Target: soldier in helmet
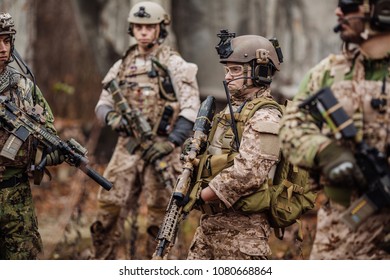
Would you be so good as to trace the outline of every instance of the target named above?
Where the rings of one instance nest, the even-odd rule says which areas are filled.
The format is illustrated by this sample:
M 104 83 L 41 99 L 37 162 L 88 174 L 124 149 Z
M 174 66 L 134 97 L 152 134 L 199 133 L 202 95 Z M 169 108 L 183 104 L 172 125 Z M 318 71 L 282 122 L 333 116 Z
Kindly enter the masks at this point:
M 188 259 L 240 259 L 244 260 L 259 259 L 266 259 L 271 253 L 268 241 L 271 229 L 267 217 L 264 211 L 268 207 L 253 209 L 245 206 L 244 199 L 256 193 L 266 190 L 269 178 L 272 177 L 272 170 L 278 161 L 279 155 L 278 133 L 281 116 L 280 108 L 271 96 L 270 86 L 274 72 L 279 71 L 282 58 L 280 48 L 264 37 L 253 35 L 246 35 L 233 38 L 235 34 L 223 30 L 220 35 L 221 41 L 217 47 L 220 60 L 225 70 L 225 81 L 231 96 L 231 108 L 234 115 L 234 123 L 228 106 L 214 117 L 211 131 L 208 137 L 208 144 L 197 171 L 197 184 L 201 184 L 202 189 L 197 205 L 203 214 L 189 250 Z M 253 204 L 261 204 L 260 200 Z
M 362 143 L 375 149 L 382 155 L 385 161 L 389 161 L 390 133 L 390 111 L 389 107 L 390 85 L 389 81 L 390 51 L 390 0 L 340 0 L 334 14 L 338 17 L 338 24 L 333 31 L 339 32 L 344 45 L 343 53 L 338 55 L 332 54 L 309 71 L 301 83 L 298 93 L 294 98 L 294 104 L 288 108 L 281 127 L 280 138 L 284 153 L 292 163 L 311 169 L 319 186 L 323 188 L 328 200 L 318 212 L 316 234 L 310 257 L 312 259 L 390 259 L 390 216 L 389 205 L 380 208 L 373 214 L 363 214 L 373 212 L 369 203 L 363 203 L 362 197 L 367 191 L 367 178 L 357 164 L 355 153 L 359 151 Z M 313 95 L 324 87 L 329 87 L 347 114 L 352 119 L 357 132 L 353 139 L 340 139 L 332 132 L 332 128 L 303 107 L 297 107 L 307 98 Z M 389 201 L 388 189 L 379 198 Z M 351 208 L 359 200 L 359 207 Z M 379 199 L 375 194 L 372 201 Z
M 126 100 L 130 107 L 140 111 L 142 115 L 149 123 L 155 135 L 153 145 L 143 152 L 137 140 L 133 135 L 126 134 L 124 130 L 124 120 L 118 109 L 118 105 L 107 90 L 103 89 L 95 110 L 97 118 L 118 132 L 119 138 L 113 155 L 103 175 L 114 183 L 113 189 L 108 193 L 100 192 L 98 196 L 99 208 L 96 220 L 91 227 L 95 259 L 117 259 L 118 245 L 124 229 L 124 223 L 130 211 L 137 214 L 138 200 L 141 192 L 145 192 L 147 207 L 147 229 L 148 237 L 146 249 L 146 255 L 138 257 L 151 258 L 157 244 L 155 238 L 161 225 L 170 196 L 171 190 L 167 189 L 161 181 L 161 175 L 156 171 L 155 163 L 158 159 L 167 162 L 169 172 L 175 177 L 181 170 L 180 156 L 181 145 L 192 131 L 193 124 L 200 104 L 198 87 L 196 77 L 197 65 L 184 61 L 179 54 L 163 43 L 168 34 L 166 27 L 170 22 L 170 17 L 158 3 L 144 1 L 138 3 L 131 8 L 128 18 L 129 26 L 129 34 L 134 37 L 137 43 L 129 48 L 122 58 L 114 64 L 103 80 L 104 85 L 113 80 L 117 81 Z
M 37 145 L 31 135 L 24 142 L 17 139 L 1 125 L 0 130 L 0 246 L 0 259 L 36 259 L 42 250 L 42 243 L 38 228 L 29 181 L 31 167 L 39 157 L 37 151 Z M 0 98 L 8 99 L 23 110 L 27 111 L 37 104 L 43 108 L 42 116 L 44 120 L 42 124 L 51 132 L 56 133 L 53 124 L 54 119 L 50 108 L 38 87 L 28 78 L 9 65 L 12 60 L 21 60 L 15 53 L 15 37 L 16 31 L 12 17 L 9 13 L 0 13 Z M 53 152 L 47 155 L 47 165 L 57 164 L 63 161 L 63 157 L 57 152 Z M 8 147 L 20 141 L 20 148 L 16 150 L 14 154 L 10 155 Z

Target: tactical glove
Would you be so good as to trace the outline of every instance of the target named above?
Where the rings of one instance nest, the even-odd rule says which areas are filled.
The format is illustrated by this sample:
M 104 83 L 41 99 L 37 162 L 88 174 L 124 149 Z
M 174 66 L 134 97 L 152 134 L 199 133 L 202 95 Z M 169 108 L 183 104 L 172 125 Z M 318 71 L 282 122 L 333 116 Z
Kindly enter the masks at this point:
M 46 166 L 51 166 L 61 164 L 65 159 L 65 157 L 59 150 L 55 150 L 46 155 Z
M 328 179 L 331 184 L 335 186 L 346 187 L 351 187 L 357 184 L 362 184 L 365 180 L 363 175 L 360 169 L 357 165 L 354 156 L 351 151 L 345 148 L 340 146 L 334 142 L 325 147 L 322 151 L 318 153 L 316 159 L 321 170 L 323 175 Z
M 162 142 L 158 142 L 153 144 L 149 149 L 145 151 L 143 155 L 143 159 L 148 162 L 152 163 L 161 158 L 171 153 L 174 149 L 174 144 L 169 141 L 166 141 Z
M 122 115 L 115 111 L 110 111 L 106 116 L 106 121 L 107 125 L 111 126 L 112 129 L 117 132 L 120 133 L 124 134 L 124 133 L 128 135 L 127 123 L 125 119 L 122 116 Z

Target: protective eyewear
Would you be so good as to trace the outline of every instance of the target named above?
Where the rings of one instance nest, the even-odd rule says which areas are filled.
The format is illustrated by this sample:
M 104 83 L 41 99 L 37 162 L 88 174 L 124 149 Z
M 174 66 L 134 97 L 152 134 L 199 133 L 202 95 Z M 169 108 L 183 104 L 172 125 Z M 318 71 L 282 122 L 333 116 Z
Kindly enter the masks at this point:
M 231 76 L 236 77 L 242 75 L 244 71 L 244 67 L 241 65 L 234 65 L 230 66 L 224 66 L 225 74 L 226 76 L 229 72 Z
M 344 15 L 350 13 L 356 12 L 359 11 L 359 6 L 363 4 L 363 0 L 339 0 L 338 7 L 340 8 Z

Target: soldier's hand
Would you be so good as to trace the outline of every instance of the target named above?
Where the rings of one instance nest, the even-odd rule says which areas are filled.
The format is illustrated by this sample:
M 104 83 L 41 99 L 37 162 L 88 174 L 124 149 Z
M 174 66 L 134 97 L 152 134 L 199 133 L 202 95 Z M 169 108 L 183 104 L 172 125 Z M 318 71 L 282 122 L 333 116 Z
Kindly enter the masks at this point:
M 188 153 L 191 149 L 191 146 L 193 141 L 193 137 L 190 137 L 186 139 L 182 146 L 182 154 L 184 155 L 188 155 Z
M 113 130 L 117 132 L 125 135 L 129 135 L 128 131 L 127 124 L 126 120 L 123 118 L 121 114 L 115 111 L 110 111 L 106 116 L 106 122 Z
M 60 164 L 65 160 L 65 156 L 57 149 L 53 151 L 46 155 L 46 166 L 51 166 Z
M 204 153 L 206 146 L 207 146 L 205 142 L 201 142 L 199 146 L 198 142 L 200 141 L 196 141 L 196 139 L 192 137 L 190 137 L 186 139 L 182 146 L 182 148 L 181 159 L 188 155 L 191 150 L 191 149 L 195 149 L 197 153 L 199 155 Z
M 174 149 L 174 145 L 172 142 L 168 141 L 163 141 L 165 142 L 157 142 L 152 145 L 149 149 L 145 151 L 143 155 L 143 159 L 148 162 L 152 163 L 161 158 L 171 153 Z
M 347 187 L 351 187 L 357 184 L 362 184 L 365 180 L 365 179 L 360 169 L 357 165 L 354 156 L 351 151 L 333 142 L 327 146 L 317 155 L 316 159 L 321 170 L 323 175 L 328 179 L 330 183 L 336 186 Z

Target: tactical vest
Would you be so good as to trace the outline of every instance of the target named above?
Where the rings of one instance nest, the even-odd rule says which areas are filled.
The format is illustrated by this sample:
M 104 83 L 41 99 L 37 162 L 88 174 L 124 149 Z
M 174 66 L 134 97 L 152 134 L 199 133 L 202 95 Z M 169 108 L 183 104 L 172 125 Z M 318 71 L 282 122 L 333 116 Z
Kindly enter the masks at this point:
M 335 96 L 346 112 L 353 120 L 355 126 L 358 130 L 358 134 L 357 141 L 364 139 L 368 145 L 376 148 L 387 155 L 390 143 L 389 135 L 390 119 L 390 84 L 388 79 L 389 73 L 389 60 L 365 61 L 361 55 L 357 56 L 354 60 L 348 60 L 342 55 L 331 55 L 316 67 L 313 70 L 311 79 L 308 85 L 309 92 L 315 92 L 326 86 L 330 86 Z M 330 186 L 325 180 L 325 193 L 333 200 L 345 206 L 349 205 L 353 191 L 352 189 L 342 189 Z M 371 103 L 374 99 L 379 100 L 383 99 L 387 101 L 387 106 L 374 109 Z M 333 138 L 331 131 L 327 126 L 323 126 L 322 133 Z M 341 139 L 340 144 L 343 144 Z
M 5 170 L 9 168 L 18 168 L 27 169 L 30 165 L 35 156 L 34 138 L 30 135 L 22 145 L 13 159 L 8 156 L 4 156 L 0 155 L 0 177 L 7 172 Z M 22 103 L 28 102 L 33 102 L 26 96 L 23 97 L 23 102 L 20 99 L 23 93 L 23 92 L 19 86 L 20 78 L 14 78 L 10 84 L 7 80 L 2 82 L 2 87 L 4 91 L 0 93 L 3 96 L 13 97 L 15 103 L 25 109 L 25 105 Z M 2 127 L 0 127 L 0 149 L 2 154 L 5 146 L 9 147 L 11 144 L 14 136 Z M 12 76 L 18 76 L 17 74 Z
M 140 110 L 143 115 L 148 121 L 156 134 L 164 136 L 168 135 L 171 130 L 178 116 L 179 110 L 179 105 L 170 80 L 169 71 L 166 66 L 171 55 L 174 54 L 168 46 L 160 46 L 155 53 L 144 59 L 136 55 L 136 47 L 132 46 L 126 53 L 121 64 L 118 75 L 119 83 L 122 89 L 124 95 L 131 107 Z
M 308 181 L 309 175 L 307 171 L 293 165 L 286 160 L 283 155 L 280 155 L 280 160 L 275 167 L 273 176 L 269 173 L 269 178 L 263 182 L 257 192 L 241 198 L 233 205 L 232 209 L 227 209 L 221 201 L 217 204 L 213 203 L 209 203 L 199 206 L 204 213 L 213 214 L 226 211 L 237 211 L 245 213 L 258 213 L 267 211 L 269 223 L 275 229 L 274 233 L 279 239 L 283 239 L 284 232 L 284 228 L 289 226 L 297 222 L 300 225 L 298 233 L 298 238 L 303 241 L 303 232 L 300 221 L 300 217 L 315 206 L 316 193 L 311 190 Z M 234 158 L 238 153 L 233 150 L 233 142 L 234 138 L 232 130 L 230 126 L 226 127 L 225 121 L 230 120 L 230 115 L 222 112 L 213 119 L 213 126 L 208 138 L 209 141 L 216 137 L 220 137 L 221 153 L 212 155 L 206 152 L 201 158 L 195 184 L 200 184 L 201 188 L 206 187 L 211 180 L 224 169 L 230 167 L 233 163 Z M 234 117 L 237 123 L 238 137 L 241 139 L 245 124 L 254 114 L 258 110 L 265 107 L 272 107 L 276 108 L 283 114 L 284 108 L 271 98 L 266 98 L 262 97 L 253 100 L 247 103 Z M 216 134 L 217 128 L 222 125 L 224 133 Z
M 206 187 L 211 180 L 223 170 L 233 165 L 234 159 L 238 153 L 233 149 L 234 135 L 230 123 L 231 116 L 226 111 L 222 111 L 213 118 L 213 125 L 208 137 L 208 144 L 212 139 L 216 139 L 222 145 L 219 152 L 209 146 L 206 152 L 201 156 L 196 177 L 196 184 L 201 184 L 202 188 Z M 283 110 L 280 105 L 271 98 L 257 98 L 251 101 L 247 102 L 239 112 L 234 114 L 234 117 L 236 122 L 239 140 L 241 141 L 243 131 L 246 123 L 260 107 L 269 106 L 275 107 L 282 112 Z M 248 198 L 243 198 L 236 202 L 234 209 L 244 212 L 261 212 L 269 208 L 270 198 L 268 191 L 268 183 L 267 179 L 262 185 L 258 192 L 264 196 L 260 204 L 258 200 L 248 202 Z M 214 213 L 227 210 L 223 203 L 219 203 L 219 205 L 207 204 L 201 209 L 207 213 Z M 206 208 L 211 206 L 211 210 Z

